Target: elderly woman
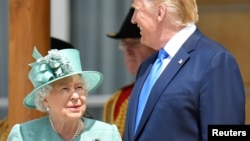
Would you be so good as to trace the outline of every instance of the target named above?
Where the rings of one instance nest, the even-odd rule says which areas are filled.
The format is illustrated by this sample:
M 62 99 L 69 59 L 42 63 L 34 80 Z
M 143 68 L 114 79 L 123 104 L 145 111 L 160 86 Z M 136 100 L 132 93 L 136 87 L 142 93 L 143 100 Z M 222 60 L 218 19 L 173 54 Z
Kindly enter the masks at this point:
M 88 140 L 93 141 L 121 141 L 121 137 L 116 126 L 92 119 L 84 117 L 86 109 L 86 97 L 88 92 L 91 92 L 97 88 L 102 81 L 103 77 L 101 73 L 94 71 L 82 71 L 79 53 L 76 49 L 50 50 L 47 56 L 42 57 L 36 48 L 34 48 L 33 55 L 37 62 L 30 64 L 32 68 L 29 74 L 29 78 L 34 86 L 33 91 L 26 96 L 24 100 L 24 105 L 29 108 L 33 108 L 43 112 L 47 112 L 49 116 L 47 116 L 20 124 L 17 124 L 13 126 L 8 137 L 8 141 L 30 141 L 34 140 L 38 141 L 43 140 L 62 141 L 84 141 Z

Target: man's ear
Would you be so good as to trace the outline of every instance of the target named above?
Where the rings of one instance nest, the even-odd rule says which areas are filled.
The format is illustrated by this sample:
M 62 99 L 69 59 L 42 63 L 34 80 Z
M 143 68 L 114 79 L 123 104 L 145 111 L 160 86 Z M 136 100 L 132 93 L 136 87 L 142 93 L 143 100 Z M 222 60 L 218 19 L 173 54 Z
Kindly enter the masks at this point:
M 166 15 L 167 11 L 165 10 L 167 10 L 165 5 L 161 4 L 160 4 L 157 10 L 157 19 L 158 21 L 162 21 Z

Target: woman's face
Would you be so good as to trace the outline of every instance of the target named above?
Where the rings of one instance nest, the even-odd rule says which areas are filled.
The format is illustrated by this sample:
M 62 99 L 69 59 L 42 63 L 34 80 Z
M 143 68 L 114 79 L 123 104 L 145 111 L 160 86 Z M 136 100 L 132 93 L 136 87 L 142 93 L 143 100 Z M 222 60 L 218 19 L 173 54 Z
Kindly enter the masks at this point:
M 53 89 L 44 101 L 44 105 L 49 108 L 49 112 L 50 116 L 52 116 L 58 119 L 59 118 L 73 119 L 77 118 L 81 118 L 86 109 L 86 91 L 84 83 L 80 75 L 76 75 L 70 76 L 54 82 L 52 85 Z

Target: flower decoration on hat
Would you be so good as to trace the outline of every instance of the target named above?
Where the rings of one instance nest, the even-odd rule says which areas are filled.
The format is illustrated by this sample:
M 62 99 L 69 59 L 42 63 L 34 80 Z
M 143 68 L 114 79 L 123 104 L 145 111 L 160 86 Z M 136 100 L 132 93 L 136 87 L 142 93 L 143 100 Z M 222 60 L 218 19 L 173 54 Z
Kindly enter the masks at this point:
M 66 57 L 61 55 L 59 51 L 57 49 L 53 49 L 49 51 L 47 56 L 43 57 L 41 55 L 36 48 L 34 48 L 33 55 L 33 56 L 36 60 L 36 62 L 29 64 L 32 68 L 32 70 L 30 72 L 29 76 L 36 77 L 31 79 L 34 86 L 36 87 L 48 82 L 52 80 L 68 74 L 72 72 L 72 67 L 70 62 Z

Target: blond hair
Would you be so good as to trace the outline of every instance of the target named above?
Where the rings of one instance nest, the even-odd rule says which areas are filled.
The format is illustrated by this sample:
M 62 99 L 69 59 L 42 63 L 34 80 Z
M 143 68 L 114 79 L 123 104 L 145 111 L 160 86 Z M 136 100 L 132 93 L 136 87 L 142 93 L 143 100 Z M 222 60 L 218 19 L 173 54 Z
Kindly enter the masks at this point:
M 197 23 L 198 21 L 198 8 L 196 2 L 196 0 L 147 0 L 143 2 L 154 5 L 157 4 L 164 4 L 166 7 L 168 11 L 168 15 L 170 18 L 171 23 L 178 26 L 185 26 L 191 23 Z

